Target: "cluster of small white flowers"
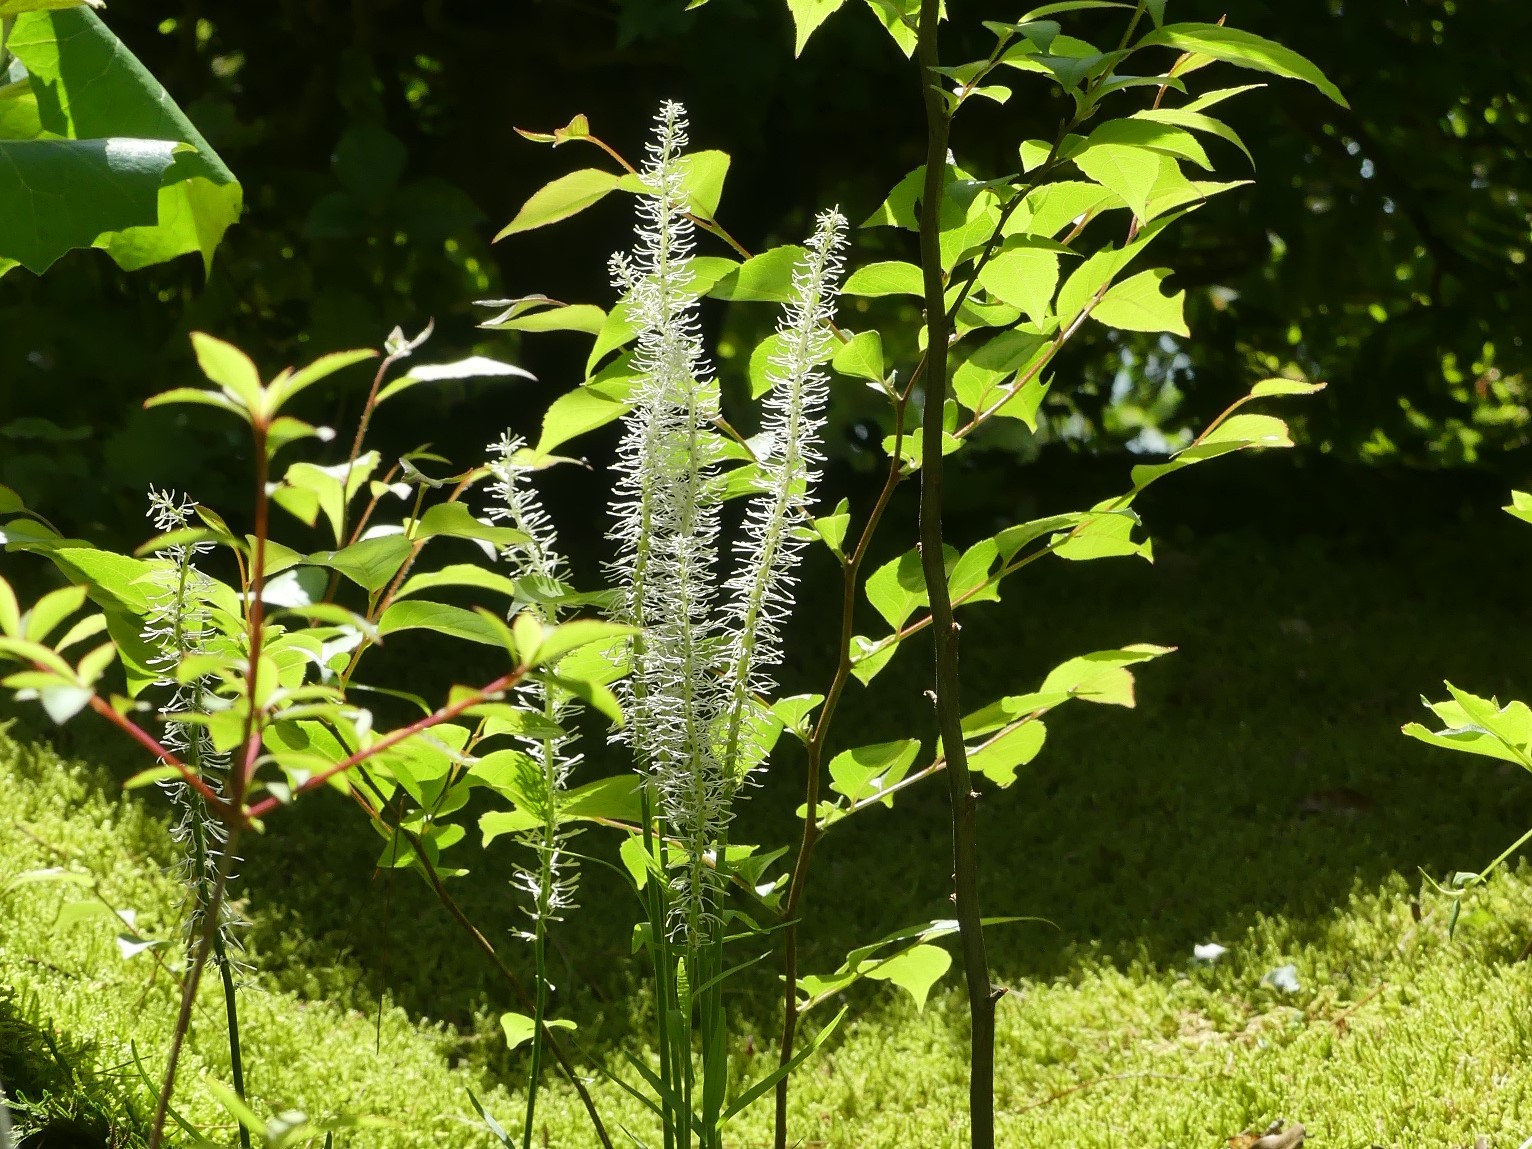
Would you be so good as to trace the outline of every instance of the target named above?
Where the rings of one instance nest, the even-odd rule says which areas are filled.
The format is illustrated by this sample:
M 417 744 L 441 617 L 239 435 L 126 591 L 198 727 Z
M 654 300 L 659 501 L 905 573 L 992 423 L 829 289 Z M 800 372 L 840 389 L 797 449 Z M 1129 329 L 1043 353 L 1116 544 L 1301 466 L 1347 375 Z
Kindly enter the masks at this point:
M 725 766 L 735 782 L 763 758 L 763 724 L 751 703 L 752 695 L 766 695 L 775 687 L 768 670 L 782 660 L 780 628 L 794 605 L 797 567 L 807 535 L 805 531 L 822 460 L 820 437 L 828 393 L 826 373 L 821 369 L 835 348 L 832 327 L 837 289 L 843 266 L 846 220 L 837 210 L 820 213 L 804 259 L 794 270 L 794 293 L 778 323 L 779 350 L 770 357 L 762 436 L 767 445 L 758 458 L 757 492 L 746 512 L 743 532 L 734 546 L 741 566 L 728 583 L 725 629 L 729 639 L 729 717 L 724 739 Z
M 578 735 L 569 728 L 580 712 L 579 704 L 566 693 L 543 682 L 531 681 L 518 688 L 517 696 L 525 708 L 562 726 L 566 733 L 552 738 L 525 737 L 516 739 L 531 759 L 544 792 L 536 796 L 543 825 L 520 836 L 522 841 L 538 855 L 538 867 L 517 866 L 511 884 L 530 896 L 529 916 L 559 921 L 564 911 L 573 908 L 579 877 L 576 861 L 565 847 L 570 834 L 558 827 L 560 799 L 583 756 L 574 750 Z M 556 530 L 531 485 L 532 468 L 524 461 L 526 442 L 518 436 L 505 435 L 489 447 L 491 479 L 489 490 L 495 501 L 488 515 L 523 533 L 529 541 L 509 544 L 500 552 L 517 580 L 536 580 L 545 595 L 567 579 L 567 563 L 557 549 Z M 534 606 L 548 623 L 555 622 L 556 608 Z
M 635 751 L 655 784 L 666 823 L 688 855 L 689 864 L 677 871 L 677 922 L 688 931 L 700 930 L 712 911 L 711 868 L 705 864 L 705 851 L 719 836 L 727 816 L 727 780 L 716 753 L 715 730 L 726 700 L 718 672 L 715 602 L 719 504 L 709 481 L 720 459 L 712 428 L 718 416 L 718 400 L 698 333 L 691 256 L 694 227 L 688 208 L 681 154 L 687 142 L 684 108 L 669 102 L 661 110 L 642 177 L 648 193 L 640 198 L 637 250 L 630 259 L 613 259 L 618 285 L 626 290 L 638 335 L 633 361 L 639 375 L 617 460 L 614 584 L 623 598 L 616 615 L 642 632 L 633 647 L 625 696 Z
M 727 828 L 743 749 L 758 736 L 751 693 L 767 682 L 765 668 L 780 659 L 779 624 L 791 608 L 792 572 L 800 549 L 793 532 L 809 503 L 826 387 L 818 366 L 826 359 L 844 221 L 836 212 L 822 216 L 804 265 L 795 273 L 795 298 L 781 327 L 785 350 L 775 359 L 766 426 L 772 446 L 761 461 L 758 493 L 738 548 L 743 569 L 727 583 L 730 602 L 718 604 L 719 493 L 713 480 L 722 457 L 717 436 L 718 397 L 698 334 L 691 256 L 694 228 L 684 184 L 685 117 L 679 104 L 663 105 L 642 177 L 648 193 L 640 198 L 637 251 L 611 262 L 638 332 L 633 361 L 638 376 L 617 460 L 612 537 L 619 547 L 610 574 L 620 597 L 614 616 L 640 630 L 629 651 L 629 677 L 622 689 L 634 754 L 655 784 L 668 836 L 680 844 L 688 861 L 673 874 L 677 927 L 691 937 L 715 924 L 719 870 L 708 863 Z
M 159 676 L 153 685 L 173 691 L 159 711 L 164 722 L 163 744 L 217 793 L 223 794 L 229 762 L 227 755 L 217 751 L 204 724 L 176 720 L 177 715 L 209 713 L 211 692 L 208 678 L 179 682 L 176 670 L 185 657 L 206 652 L 217 633 L 210 617 L 209 599 L 211 582 L 195 565 L 195 559 L 212 548 L 211 542 L 195 541 L 165 546 L 156 552 L 148 594 L 149 608 L 140 637 L 156 652 L 147 661 Z M 171 837 L 184 850 L 176 873 L 187 893 L 187 929 L 189 939 L 199 935 L 204 908 L 211 900 L 220 858 L 227 843 L 226 825 L 210 814 L 201 795 L 180 779 L 161 782 L 179 813 Z M 160 532 L 190 527 L 194 505 L 189 499 L 150 489 L 147 515 Z M 223 936 L 225 954 L 241 948 L 234 931 L 245 924 L 228 898 L 221 903 L 219 928 Z

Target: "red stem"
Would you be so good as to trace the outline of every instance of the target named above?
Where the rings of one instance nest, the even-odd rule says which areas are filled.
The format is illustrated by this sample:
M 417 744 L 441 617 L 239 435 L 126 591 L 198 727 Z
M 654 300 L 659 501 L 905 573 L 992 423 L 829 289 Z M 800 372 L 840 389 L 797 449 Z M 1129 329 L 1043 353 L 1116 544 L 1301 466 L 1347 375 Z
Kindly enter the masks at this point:
M 232 820 L 233 808 L 204 782 L 197 773 L 181 761 L 148 733 L 119 713 L 110 704 L 93 694 L 88 704 L 94 711 L 115 725 L 166 765 L 172 766 L 179 772 L 186 783 L 195 789 L 212 808 L 220 819 L 226 822 Z
M 408 726 L 397 729 L 366 748 L 358 751 L 335 765 L 311 777 L 292 791 L 293 797 L 317 788 L 333 777 L 373 757 L 403 740 L 458 716 L 465 711 L 514 686 L 526 673 L 527 667 L 516 667 L 462 700 L 442 708 Z M 284 803 L 275 797 L 270 797 L 247 809 L 246 815 L 249 820 L 259 819 Z

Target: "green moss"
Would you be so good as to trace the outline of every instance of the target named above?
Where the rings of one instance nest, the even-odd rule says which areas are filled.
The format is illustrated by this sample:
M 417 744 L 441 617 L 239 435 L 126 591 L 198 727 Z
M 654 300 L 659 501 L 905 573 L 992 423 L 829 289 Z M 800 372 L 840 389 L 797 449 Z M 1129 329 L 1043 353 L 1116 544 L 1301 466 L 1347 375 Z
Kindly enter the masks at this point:
M 1050 918 L 990 931 L 993 967 L 1015 991 L 1000 1004 L 999 1098 L 1002 1145 L 1207 1145 L 1278 1118 L 1305 1122 L 1318 1143 L 1347 1147 L 1519 1144 L 1532 1130 L 1530 963 L 1517 960 L 1532 933 L 1532 872 L 1513 870 L 1476 895 L 1453 940 L 1418 875 L 1481 865 L 1532 822 L 1532 790 L 1518 774 L 1420 746 L 1397 734 L 1442 676 L 1503 697 L 1532 695 L 1532 672 L 1505 637 L 1524 624 L 1524 535 L 1451 528 L 1430 533 L 1382 532 L 1343 544 L 1227 537 L 1163 547 L 1160 565 L 1043 566 L 967 619 L 964 669 L 972 706 L 1035 683 L 1065 656 L 1137 640 L 1180 645 L 1182 652 L 1142 671 L 1139 711 L 1082 707 L 1051 722 L 1048 746 L 1012 789 L 983 802 L 986 911 Z M 414 877 L 372 873 L 380 842 L 351 809 L 327 796 L 285 811 L 249 849 L 239 894 L 248 901 L 253 976 L 244 996 L 251 1093 L 262 1108 L 381 1115 L 394 1125 L 336 1138 L 340 1146 L 481 1146 L 466 1090 L 514 1128 L 523 1061 L 504 1052 L 494 1018 L 516 1000 Z M 30 884 L 0 897 L 0 1073 L 51 1121 L 70 1120 L 105 1144 L 137 1145 L 151 1092 L 122 1068 L 135 1045 L 156 1076 L 176 1004 L 170 978 L 145 955 L 123 963 L 105 917 L 54 929 L 58 907 L 82 889 Z M 964 1123 L 966 1025 L 961 995 L 951 978 L 920 1014 L 885 988 L 853 992 L 853 1023 L 804 1069 L 793 1092 L 793 1136 L 835 1147 L 958 1144 Z M 127 758 L 81 724 L 71 749 L 109 767 L 71 766 L 49 751 L 0 740 L 0 879 L 57 861 L 40 840 L 62 849 L 150 934 L 169 933 L 177 893 L 161 875 L 170 851 L 155 796 L 117 797 Z M 944 913 L 945 807 L 940 782 L 834 831 L 820 847 L 806 905 L 807 970 L 832 969 L 849 948 L 890 929 Z M 578 1022 L 582 1046 L 614 1067 L 649 1033 L 627 934 L 633 915 L 617 882 L 590 866 L 578 911 L 556 933 L 557 1012 Z M 872 692 L 855 688 L 845 702 L 841 746 L 898 736 L 922 722 L 923 651 L 901 653 Z M 505 882 L 505 848 L 463 844 L 455 893 L 517 969 L 529 973 Z M 769 959 L 741 978 L 731 1003 L 739 1073 L 758 1076 L 771 1066 L 779 986 Z M 218 997 L 207 991 L 178 1095 L 192 1120 L 229 1126 L 198 1074 L 228 1079 Z M 789 835 L 802 762 L 789 751 L 744 811 L 739 834 L 771 843 Z M 551 1147 L 594 1144 L 569 1088 L 553 1080 L 538 1111 Z M 809 689 L 829 649 L 823 620 L 803 616 L 785 690 Z M 652 1141 L 649 1116 L 612 1085 L 593 1086 L 610 1123 Z M 732 1144 L 766 1142 L 771 1109 L 762 1103 L 738 1119 Z M 1192 963 L 1191 945 L 1216 939 L 1230 949 L 1213 967 Z M 1286 995 L 1262 978 L 1292 963 L 1300 989 Z M 592 834 L 581 845 L 610 856 L 614 842 Z M 446 662 L 414 667 L 429 682 Z

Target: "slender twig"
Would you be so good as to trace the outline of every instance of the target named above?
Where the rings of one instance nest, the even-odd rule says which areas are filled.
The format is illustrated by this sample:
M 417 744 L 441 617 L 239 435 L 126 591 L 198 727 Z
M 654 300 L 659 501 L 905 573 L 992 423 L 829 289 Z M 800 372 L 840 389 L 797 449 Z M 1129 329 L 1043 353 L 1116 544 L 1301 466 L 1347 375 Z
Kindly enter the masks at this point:
M 120 729 L 163 764 L 175 768 L 185 783 L 193 788 L 213 809 L 216 815 L 226 822 L 233 821 L 232 807 L 201 779 L 199 775 L 139 726 L 121 714 L 107 702 L 93 694 L 88 704 L 91 709 Z
M 191 1017 L 202 975 L 213 949 L 213 939 L 217 932 L 228 876 L 228 869 L 236 852 L 241 826 L 236 822 L 230 826 L 228 838 L 217 868 L 213 891 L 205 911 L 205 919 L 183 987 L 180 1008 L 171 1041 L 165 1073 L 152 1122 L 148 1149 L 161 1149 L 166 1119 L 174 1089 L 179 1059 L 189 1032 Z
M 949 327 L 944 296 L 939 214 L 943 193 L 950 121 L 940 86 L 938 39 L 941 0 L 922 0 L 917 45 L 927 125 L 925 184 L 920 223 L 920 246 L 926 311 L 927 359 L 923 416 L 920 509 L 920 554 L 933 620 L 936 716 L 947 758 L 953 841 L 954 900 L 971 1015 L 970 1128 L 972 1149 L 994 1149 L 994 1098 L 993 1094 L 995 1003 L 1004 990 L 990 984 L 979 897 L 976 816 L 977 795 L 972 789 L 962 726 L 959 690 L 958 631 L 946 579 L 943 544 L 943 414 L 946 401 Z
M 824 748 L 838 703 L 852 670 L 851 647 L 859 572 L 872 538 L 896 487 L 903 477 L 902 448 L 908 387 L 895 404 L 895 441 L 887 477 L 851 555 L 844 560 L 838 666 L 809 740 L 805 796 L 806 808 L 804 828 L 784 908 L 784 1013 L 778 1064 L 785 1066 L 792 1058 L 799 1011 L 797 995 L 797 916 L 806 885 L 809 860 L 821 830 L 817 817 Z M 786 1149 L 789 1075 L 784 1075 L 775 1088 L 774 1149 Z
M 256 486 L 254 524 L 254 545 L 251 564 L 248 617 L 248 667 L 246 681 L 248 711 L 245 724 L 243 764 L 229 772 L 230 789 L 229 804 L 239 810 L 254 774 L 261 747 L 261 727 L 256 700 L 259 696 L 258 679 L 264 636 L 266 557 L 269 521 L 267 426 L 263 420 L 255 419 L 252 424 L 256 470 Z
M 330 779 L 364 762 L 405 739 L 455 718 L 467 710 L 501 694 L 523 678 L 529 668 L 518 666 L 455 703 L 439 708 L 431 714 L 407 726 L 395 730 L 337 763 L 311 776 L 291 791 L 294 798 L 327 783 Z M 259 820 L 284 802 L 273 796 L 250 807 L 246 813 L 249 820 Z

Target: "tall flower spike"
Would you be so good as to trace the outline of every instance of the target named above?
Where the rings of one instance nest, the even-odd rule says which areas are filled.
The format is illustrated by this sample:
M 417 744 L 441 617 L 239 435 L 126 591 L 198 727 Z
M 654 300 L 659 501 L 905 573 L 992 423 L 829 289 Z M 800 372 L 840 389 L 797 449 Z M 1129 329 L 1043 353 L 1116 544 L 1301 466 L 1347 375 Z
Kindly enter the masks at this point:
M 537 856 L 537 868 L 517 866 L 511 883 L 529 896 L 533 920 L 559 920 L 565 910 L 572 908 L 578 881 L 577 866 L 565 846 L 572 832 L 560 829 L 559 810 L 572 773 L 583 759 L 574 749 L 578 734 L 569 731 L 556 737 L 517 737 L 535 768 L 536 784 L 528 787 L 542 824 L 527 831 L 520 838 Z M 504 521 L 527 536 L 528 542 L 508 544 L 501 552 L 517 580 L 537 579 L 548 589 L 565 580 L 569 570 L 558 549 L 555 530 L 530 483 L 532 468 L 522 461 L 525 443 L 520 437 L 505 435 L 490 447 L 491 493 L 498 502 L 489 509 L 490 518 Z M 530 710 L 567 730 L 581 709 L 571 696 L 548 683 L 530 680 L 517 690 L 519 701 Z M 556 622 L 557 608 L 544 603 L 531 606 L 546 623 Z
M 669 834 L 681 844 L 689 860 L 674 876 L 678 928 L 693 941 L 712 924 L 716 873 L 706 860 L 726 821 L 728 784 L 716 754 L 715 731 L 724 704 L 714 612 L 719 507 L 708 480 L 720 460 L 712 427 L 718 416 L 718 390 L 709 373 L 698 332 L 690 256 L 694 229 L 688 210 L 681 153 L 687 142 L 684 108 L 669 102 L 661 107 L 642 178 L 647 192 L 640 198 L 637 247 L 631 258 L 612 261 L 617 285 L 625 290 L 638 332 L 633 362 L 639 375 L 618 456 L 611 536 L 619 546 L 611 577 L 621 596 L 614 616 L 640 630 L 630 648 L 630 675 L 624 690 L 631 741 L 639 763 L 656 785 Z
M 195 566 L 195 558 L 211 549 L 211 543 L 195 542 L 167 546 L 156 552 L 149 590 L 149 609 L 141 637 L 156 652 L 148 661 L 159 676 L 154 685 L 173 691 L 162 709 L 165 747 L 197 772 L 214 791 L 222 794 L 228 766 L 228 755 L 217 752 L 205 725 L 175 720 L 176 715 L 209 713 L 212 682 L 205 678 L 179 682 L 176 670 L 185 657 L 205 652 L 218 635 L 209 611 L 210 580 Z M 187 940 L 198 937 L 206 905 L 211 901 L 220 857 L 228 838 L 224 824 L 209 813 L 204 798 L 179 778 L 162 782 L 178 814 L 171 838 L 184 849 L 176 873 L 187 893 Z M 165 532 L 189 526 L 194 504 L 167 491 L 150 490 L 148 515 L 158 530 Z M 234 931 L 244 924 L 228 898 L 223 900 L 213 960 L 222 964 L 241 948 Z
M 730 783 L 735 786 L 764 758 L 763 725 L 751 699 L 774 688 L 768 671 L 782 659 L 780 628 L 794 605 L 795 570 L 805 542 L 797 528 L 806 524 L 822 457 L 820 439 L 828 391 L 823 365 L 834 349 L 832 327 L 842 262 L 846 219 L 834 209 L 821 213 L 803 258 L 794 271 L 794 291 L 777 326 L 779 350 L 770 357 L 763 429 L 767 445 L 759 461 L 759 474 L 736 550 L 741 565 L 728 584 L 725 629 L 729 639 L 728 699 L 721 754 Z

